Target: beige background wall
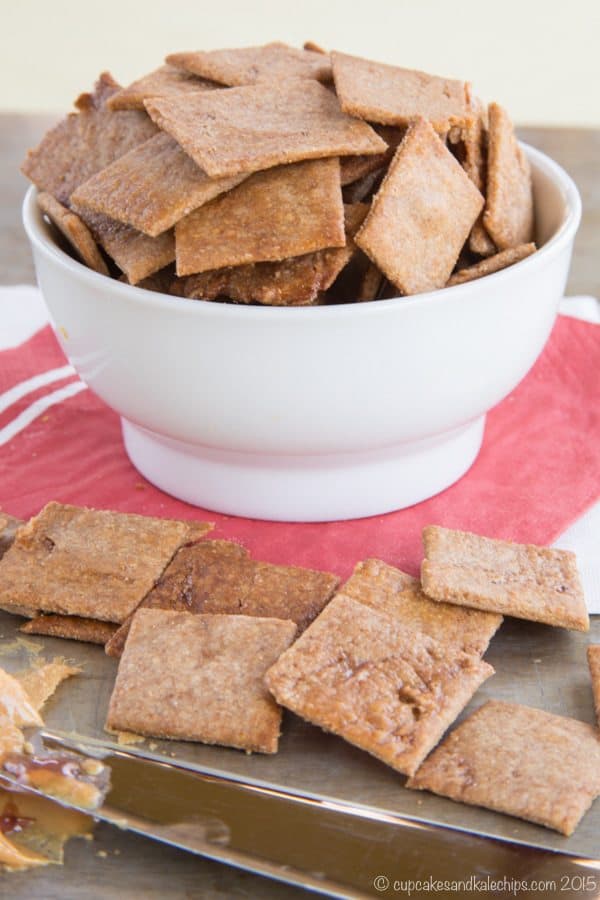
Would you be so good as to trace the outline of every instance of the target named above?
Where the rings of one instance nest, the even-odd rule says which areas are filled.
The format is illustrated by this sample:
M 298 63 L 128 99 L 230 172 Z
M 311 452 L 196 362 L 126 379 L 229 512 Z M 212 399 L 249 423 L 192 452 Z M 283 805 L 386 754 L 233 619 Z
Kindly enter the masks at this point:
M 76 94 L 88 87 L 101 69 L 107 68 L 124 84 L 157 65 L 169 51 L 248 45 L 279 39 L 298 44 L 309 38 L 329 47 L 439 74 L 470 79 L 481 96 L 505 104 L 519 123 L 600 125 L 600 0 L 405 0 L 249 0 L 147 0 L 143 3 L 126 0 L 1 0 L 0 110 L 59 111 L 67 108 Z

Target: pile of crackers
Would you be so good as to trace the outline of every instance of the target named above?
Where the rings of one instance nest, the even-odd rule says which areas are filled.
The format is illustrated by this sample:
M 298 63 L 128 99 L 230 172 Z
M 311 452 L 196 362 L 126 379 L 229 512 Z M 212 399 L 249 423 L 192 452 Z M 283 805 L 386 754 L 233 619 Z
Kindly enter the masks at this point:
M 470 84 L 305 45 L 302 50 L 274 42 L 257 48 L 173 53 L 161 67 L 122 89 L 107 72 L 102 74 L 92 93 L 76 99 L 76 111 L 59 123 L 25 159 L 22 169 L 38 188 L 39 208 L 58 227 L 81 261 L 97 271 L 148 289 L 193 299 L 286 306 L 357 302 L 416 294 L 463 283 L 510 266 L 534 252 L 534 211 L 530 168 L 507 113 L 494 102 L 487 109 L 471 91 Z
M 265 753 L 278 751 L 283 708 L 355 745 L 408 777 L 407 786 L 511 814 L 570 835 L 600 790 L 600 734 L 586 723 L 512 703 L 489 700 L 444 736 L 481 685 L 495 670 L 482 658 L 506 615 L 586 632 L 589 620 L 574 555 L 567 551 L 515 544 L 432 525 L 424 530 L 424 557 L 420 581 L 376 558 L 360 562 L 342 587 L 334 574 L 257 561 L 240 544 L 208 538 L 209 523 L 171 521 L 51 503 L 21 528 L 0 562 L 0 608 L 29 617 L 21 631 L 99 642 L 120 661 L 107 718 L 108 731 L 201 742 Z M 600 646 L 588 647 L 597 710 L 600 719 Z

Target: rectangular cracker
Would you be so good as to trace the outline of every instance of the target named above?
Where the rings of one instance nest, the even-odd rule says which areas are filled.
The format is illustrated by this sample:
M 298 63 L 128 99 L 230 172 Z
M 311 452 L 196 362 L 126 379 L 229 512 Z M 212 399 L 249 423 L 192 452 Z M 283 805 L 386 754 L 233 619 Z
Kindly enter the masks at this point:
M 492 699 L 475 711 L 445 738 L 408 782 L 407 787 L 430 791 L 457 801 L 486 808 L 518 817 L 570 835 L 600 791 L 600 741 L 595 730 L 589 724 L 517 704 Z
M 461 81 L 437 77 L 422 72 L 376 62 L 334 51 L 331 57 L 335 87 L 343 110 L 351 115 L 373 122 L 394 125 L 406 126 L 416 117 L 427 119 L 439 133 L 446 132 L 452 119 L 466 119 L 471 114 L 469 85 Z
M 482 222 L 500 251 L 531 242 L 534 238 L 534 212 L 531 170 L 529 162 L 518 142 L 508 113 L 499 104 L 491 103 L 488 109 L 489 124 L 486 204 Z
M 170 228 L 182 218 L 220 194 L 238 185 L 246 177 L 241 175 L 213 180 L 191 160 L 171 137 L 164 133 L 159 133 L 121 157 L 77 188 L 71 196 L 71 202 L 77 207 L 106 215 L 152 237 L 156 237 Z
M 64 205 L 68 205 L 71 194 L 78 186 L 118 158 L 156 134 L 157 129 L 145 112 L 135 110 L 114 112 L 106 108 L 107 99 L 119 90 L 119 86 L 108 73 L 103 73 L 97 83 L 93 94 L 83 95 L 77 102 L 81 111 L 69 115 L 47 133 L 37 148 L 29 151 L 22 167 L 22 172 L 42 191 L 48 192 Z
M 230 541 L 204 541 L 181 549 L 175 556 L 155 586 L 142 601 L 140 608 L 162 609 L 197 613 L 261 616 L 291 620 L 303 631 L 333 596 L 340 580 L 330 573 L 277 565 L 253 560 L 244 548 Z M 108 655 L 119 656 L 125 644 L 131 620 L 131 615 L 105 648 Z
M 530 243 L 502 251 L 475 264 L 459 270 L 450 277 L 447 286 L 451 286 L 468 282 L 504 269 L 526 258 L 537 250 L 535 243 Z
M 435 600 L 481 609 L 579 631 L 589 631 L 589 619 L 577 568 L 575 554 L 568 551 L 518 544 L 436 526 L 427 526 L 423 532 L 425 555 L 421 570 L 422 587 L 426 594 Z
M 264 261 L 278 261 L 328 247 L 341 247 L 345 245 L 344 213 L 341 190 L 339 162 L 335 159 L 308 161 L 274 168 L 254 174 L 233 190 L 187 216 L 175 225 L 177 275 L 192 274 L 225 267 Z
M 301 50 L 289 46 L 281 42 L 273 42 L 263 46 L 206 51 L 188 52 L 180 52 L 169 55 L 166 59 L 169 64 L 183 69 L 194 74 L 228 86 L 239 86 L 251 84 L 260 81 L 278 82 L 292 78 L 307 78 L 330 82 L 332 75 L 329 57 L 320 50 L 316 51 L 308 46 Z
M 437 135 L 430 123 L 420 118 L 410 126 L 391 163 L 387 173 L 373 201 L 371 210 L 355 239 L 357 244 L 403 294 L 414 294 L 439 288 L 446 284 L 471 229 L 484 204 L 482 196 L 460 165 Z
M 42 614 L 31 619 L 22 625 L 19 630 L 23 633 L 41 635 L 103 645 L 113 636 L 119 626 L 116 624 L 95 619 L 76 616 L 67 616 L 51 614 Z
M 175 98 L 153 98 L 145 101 L 146 109 L 154 121 L 174 138 L 194 161 L 213 178 L 254 172 L 274 166 L 309 159 L 358 154 L 374 154 L 386 152 L 387 145 L 370 126 L 343 113 L 334 94 L 316 81 L 295 79 L 288 81 L 263 82 L 244 87 L 202 93 L 182 100 Z
M 150 589 L 181 545 L 200 538 L 212 527 L 205 523 L 183 522 L 101 510 L 93 510 L 51 502 L 35 517 L 19 529 L 13 544 L 0 561 L 0 607 L 10 612 L 16 607 L 34 615 L 41 611 L 120 623 L 132 612 Z
M 600 728 L 600 645 L 590 645 L 587 649 L 587 657 L 592 685 L 595 710 L 598 727 Z
M 482 656 L 486 651 L 492 638 L 504 620 L 501 615 L 433 601 L 424 594 L 417 579 L 377 559 L 368 559 L 357 564 L 351 577 L 341 588 L 341 593 L 394 618 L 398 621 L 431 637 L 453 650 Z
M 266 683 L 278 702 L 307 720 L 343 738 L 403 773 L 413 774 L 480 685 L 494 670 L 477 656 L 449 650 L 441 643 L 350 597 L 338 594 L 304 633 L 267 673 Z
M 320 293 L 328 289 L 356 252 L 353 236 L 368 212 L 367 204 L 347 205 L 344 210 L 346 241 L 345 247 L 326 249 L 276 262 L 266 262 L 208 271 L 202 274 L 189 276 L 177 289 L 182 295 L 191 299 L 213 300 L 222 297 L 238 302 L 247 303 L 256 302 L 268 305 L 306 305 L 315 303 Z
M 91 232 L 79 216 L 64 206 L 48 192 L 40 192 L 37 197 L 38 206 L 44 215 L 58 228 L 84 264 L 96 271 L 105 275 L 109 274 L 108 268 Z
M 164 65 L 138 79 L 125 88 L 120 89 L 107 100 L 107 107 L 112 110 L 137 109 L 145 112 L 144 101 L 155 96 L 165 97 L 174 96 L 179 97 L 191 95 L 198 91 L 212 90 L 217 89 L 218 85 L 187 72 L 169 65 Z
M 198 741 L 266 753 L 277 753 L 282 711 L 270 696 L 263 682 L 265 672 L 293 640 L 296 629 L 294 622 L 249 616 L 199 615 L 155 609 L 141 609 L 134 616 L 129 637 L 120 664 L 108 712 L 107 729 L 165 738 Z

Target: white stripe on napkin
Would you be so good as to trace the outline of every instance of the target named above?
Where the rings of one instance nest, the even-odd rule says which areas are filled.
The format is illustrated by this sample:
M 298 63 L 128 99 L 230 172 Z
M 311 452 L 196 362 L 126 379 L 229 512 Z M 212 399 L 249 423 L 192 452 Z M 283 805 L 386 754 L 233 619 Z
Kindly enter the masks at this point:
M 75 381 L 59 389 L 36 400 L 0 431 L 0 446 L 4 445 L 25 428 L 35 419 L 50 407 L 67 399 L 86 389 L 87 385 L 80 381 Z
M 75 374 L 74 366 L 66 365 L 61 367 L 43 372 L 15 385 L 4 393 L 0 395 L 0 413 L 2 413 L 18 400 L 41 387 L 53 382 L 61 380 Z

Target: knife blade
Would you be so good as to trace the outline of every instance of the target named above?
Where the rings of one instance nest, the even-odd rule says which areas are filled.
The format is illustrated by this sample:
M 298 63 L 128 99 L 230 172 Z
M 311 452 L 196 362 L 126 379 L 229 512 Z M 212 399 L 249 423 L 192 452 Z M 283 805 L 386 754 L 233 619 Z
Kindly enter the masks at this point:
M 535 873 L 536 881 L 554 882 L 563 897 L 600 897 L 600 860 L 584 859 L 423 822 L 370 807 L 244 781 L 209 770 L 186 769 L 133 748 L 119 749 L 106 743 L 45 730 L 38 733 L 45 744 L 99 758 L 111 769 L 111 788 L 102 807 L 91 812 L 94 818 L 202 856 L 332 897 L 359 898 L 412 892 L 416 896 L 433 890 L 440 896 L 476 891 L 487 882 L 503 882 L 506 891 L 512 893 Z M 2 771 L 0 781 L 23 790 L 21 782 Z M 62 805 L 90 814 L 90 810 L 51 797 Z M 547 892 L 529 891 L 530 897 L 548 897 Z M 26 788 L 45 797 L 44 791 Z

